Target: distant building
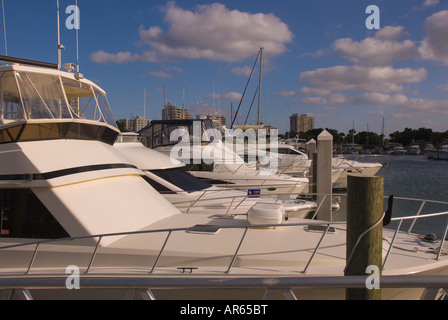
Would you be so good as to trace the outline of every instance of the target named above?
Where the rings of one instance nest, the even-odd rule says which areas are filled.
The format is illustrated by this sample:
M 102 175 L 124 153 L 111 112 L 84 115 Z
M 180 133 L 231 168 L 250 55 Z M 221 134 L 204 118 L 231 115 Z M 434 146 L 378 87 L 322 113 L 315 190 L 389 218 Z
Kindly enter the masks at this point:
M 306 132 L 310 130 L 314 129 L 314 116 L 307 114 L 293 114 L 290 118 L 290 131 L 299 132 Z
M 151 121 L 150 119 L 145 119 L 144 117 L 138 116 L 137 117 L 130 119 L 123 119 L 119 120 L 119 121 L 123 126 L 126 131 L 131 132 L 136 132 L 142 129 L 148 125 Z
M 215 127 L 219 129 L 222 129 L 226 128 L 226 116 L 224 115 L 213 115 L 208 114 L 204 115 L 196 115 L 196 119 L 210 119 L 212 120 Z
M 162 111 L 162 120 L 171 120 L 186 119 L 190 119 L 193 117 L 192 116 L 189 109 L 185 109 L 179 108 L 170 104 L 171 103 L 167 103 Z

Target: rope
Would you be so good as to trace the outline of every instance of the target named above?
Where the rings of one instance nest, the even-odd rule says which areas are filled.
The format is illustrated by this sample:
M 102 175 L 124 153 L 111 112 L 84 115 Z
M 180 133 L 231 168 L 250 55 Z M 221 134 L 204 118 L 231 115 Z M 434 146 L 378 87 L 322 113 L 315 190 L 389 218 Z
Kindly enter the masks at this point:
M 383 214 L 381 218 L 373 225 L 366 230 L 360 235 L 355 243 L 354 247 L 353 247 L 349 256 L 349 258 L 347 261 L 347 263 L 344 269 L 344 273 L 345 273 L 353 257 L 354 253 L 356 250 L 361 240 L 365 235 L 366 234 L 380 224 L 383 220 L 385 216 L 385 212 L 383 212 Z

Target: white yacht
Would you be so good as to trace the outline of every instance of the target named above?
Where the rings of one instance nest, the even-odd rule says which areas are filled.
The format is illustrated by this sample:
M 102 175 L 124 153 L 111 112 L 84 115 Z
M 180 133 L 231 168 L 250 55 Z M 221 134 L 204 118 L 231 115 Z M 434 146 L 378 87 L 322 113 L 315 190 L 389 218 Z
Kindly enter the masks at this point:
M 263 215 L 226 217 L 222 215 L 181 213 L 141 177 L 145 174 L 121 154 L 113 145 L 120 131 L 115 126 L 104 90 L 77 74 L 41 66 L 17 59 L 8 59 L 13 65 L 0 66 L 0 165 L 1 221 L 0 244 L 0 282 L 1 298 L 70 299 L 124 298 L 133 286 L 120 287 L 120 281 L 138 278 L 169 283 L 174 280 L 193 281 L 199 276 L 211 276 L 217 289 L 190 288 L 163 290 L 144 290 L 157 298 L 178 299 L 262 299 L 265 290 L 222 289 L 228 279 L 262 277 L 269 284 L 273 278 L 334 276 L 343 275 L 346 262 L 346 226 L 344 222 L 335 223 L 315 220 L 293 219 L 276 224 L 266 224 Z M 440 253 L 448 249 L 443 240 L 424 244 L 420 235 L 383 229 L 384 263 L 383 275 L 434 274 L 447 274 L 448 257 Z M 345 298 L 345 290 L 305 289 L 293 292 L 301 299 Z M 383 299 L 395 298 L 399 299 L 420 297 L 422 289 L 383 289 Z M 81 279 L 79 288 L 69 288 L 67 269 L 77 267 Z M 107 290 L 101 285 L 88 286 L 94 278 L 114 290 Z
M 420 155 L 421 153 L 421 149 L 419 145 L 415 143 L 414 143 L 409 146 L 409 155 Z
M 274 156 L 277 158 L 278 166 L 277 173 L 284 173 L 293 176 L 297 176 L 306 177 L 309 173 L 309 169 L 312 162 L 306 154 L 297 149 L 293 146 L 288 144 L 280 144 L 280 143 L 276 146 L 276 150 L 271 150 L 268 148 L 265 156 L 261 157 L 258 162 L 259 167 L 262 167 L 266 165 L 261 165 L 261 163 L 267 163 L 270 157 Z
M 263 210 L 263 206 L 259 203 L 265 203 L 267 208 L 271 208 L 273 203 L 277 204 L 286 217 L 304 218 L 317 210 L 318 206 L 316 202 L 300 199 L 291 199 L 280 194 L 264 196 L 252 194 L 239 190 L 214 186 L 184 171 L 186 166 L 185 164 L 153 149 L 145 147 L 139 134 L 130 132 L 120 134 L 114 147 L 133 164 L 137 166 L 145 174 L 144 179 L 150 184 L 183 213 L 211 213 L 223 215 L 247 214 L 250 210 Z M 332 211 L 337 211 L 340 207 L 338 202 L 334 202 Z M 257 207 L 253 208 L 255 204 L 259 204 Z
M 272 165 L 272 163 L 265 168 L 257 169 L 255 161 L 251 164 L 245 163 L 243 158 L 234 150 L 239 145 L 232 143 L 230 147 L 219 139 L 213 139 L 209 133 L 215 130 L 212 122 L 208 119 L 185 119 L 183 120 L 154 120 L 146 127 L 138 132 L 146 139 L 146 145 L 186 164 L 189 173 L 211 184 L 223 187 L 241 190 L 245 192 L 249 190 L 261 190 L 261 194 L 296 194 L 308 191 L 309 178 L 301 177 L 292 177 L 286 174 L 278 174 L 276 164 Z M 178 132 L 185 132 L 184 136 L 177 138 Z M 199 135 L 200 141 L 196 143 L 193 139 Z M 240 151 L 244 154 L 244 145 Z M 177 139 L 172 139 L 173 133 Z
M 427 157 L 431 159 L 446 160 L 448 160 L 448 144 L 443 144 L 437 149 L 428 150 L 427 153 Z
M 394 146 L 391 154 L 394 155 L 406 155 L 407 153 L 407 152 L 401 144 L 398 144 Z
M 285 174 L 295 177 L 310 177 L 312 170 L 311 168 L 312 164 L 312 160 L 310 160 L 306 154 L 295 147 L 289 144 L 278 144 L 278 148 L 273 153 L 271 150 L 267 150 L 266 158 L 271 157 L 276 157 L 278 164 L 278 173 Z M 335 184 L 339 183 L 338 181 L 342 174 L 346 171 L 345 168 L 333 166 L 332 171 L 332 183 Z M 268 162 L 262 158 L 259 162 L 260 163 Z M 262 165 L 258 164 L 258 168 L 263 167 Z
M 119 134 L 104 91 L 93 83 L 77 74 L 39 66 L 20 64 L 23 60 L 4 57 L 13 64 L 0 67 L 0 147 L 1 161 L 0 172 L 2 204 L 2 240 L 9 241 L 13 238 L 54 238 L 68 236 L 80 236 L 113 232 L 134 231 L 179 212 L 167 201 L 161 201 L 158 193 L 141 178 L 141 171 L 125 159 L 112 145 Z M 151 215 L 147 211 L 148 206 L 155 209 Z M 99 223 L 106 218 L 110 223 Z
M 383 164 L 376 162 L 363 162 L 352 160 L 347 159 L 343 157 L 334 157 L 332 160 L 332 164 L 333 170 L 338 169 L 342 169 L 342 172 L 334 184 L 334 188 L 347 189 L 347 175 L 355 175 L 362 176 L 360 175 L 368 176 L 372 176 L 376 175 L 383 166 Z

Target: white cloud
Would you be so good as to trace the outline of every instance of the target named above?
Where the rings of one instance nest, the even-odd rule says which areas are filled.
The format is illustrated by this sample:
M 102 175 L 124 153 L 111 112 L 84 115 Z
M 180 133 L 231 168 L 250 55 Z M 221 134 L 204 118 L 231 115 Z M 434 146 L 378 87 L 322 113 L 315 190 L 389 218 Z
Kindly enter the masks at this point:
M 173 77 L 172 76 L 166 72 L 164 71 L 153 71 L 149 72 L 150 75 L 157 78 L 165 78 L 169 79 Z
M 283 91 L 279 91 L 274 93 L 276 96 L 285 97 L 290 97 L 295 95 L 296 93 L 296 91 L 292 91 L 284 90 Z
M 369 93 L 364 93 L 356 97 L 346 96 L 340 93 L 332 94 L 327 97 L 309 97 L 303 98 L 298 101 L 300 103 L 314 105 L 384 105 L 393 106 L 402 105 L 406 104 L 409 100 L 405 95 L 401 94 L 387 94 L 376 92 L 367 92 Z
M 439 3 L 439 0 L 425 0 L 423 4 L 423 7 L 427 7 L 431 6 L 436 5 Z
M 320 96 L 329 94 L 332 91 L 320 88 L 316 88 L 302 87 L 299 91 L 300 94 L 307 95 L 318 95 Z
M 251 73 L 252 69 L 252 68 L 248 66 L 243 66 L 245 67 L 235 67 L 231 69 L 231 72 L 234 74 L 241 76 L 249 77 Z
M 405 87 L 400 84 L 418 83 L 426 79 L 427 71 L 423 68 L 414 70 L 409 68 L 395 69 L 391 67 L 364 67 L 356 66 L 338 66 L 327 68 L 321 68 L 314 71 L 308 71 L 300 74 L 299 79 L 303 82 L 311 86 L 311 88 L 332 91 L 363 91 L 388 93 L 393 92 L 401 92 L 405 91 Z
M 215 93 L 208 95 L 207 94 L 207 98 L 212 99 L 219 99 L 226 100 L 237 101 L 241 100 L 242 96 L 242 94 L 237 92 L 228 92 L 230 93 L 219 94 Z
M 169 60 L 181 58 L 190 59 L 207 59 L 217 61 L 239 61 L 245 58 L 253 56 L 261 46 L 265 48 L 266 57 L 279 55 L 286 51 L 286 44 L 292 41 L 293 35 L 286 24 L 273 14 L 252 13 L 229 9 L 223 4 L 217 3 L 196 6 L 194 10 L 189 10 L 178 7 L 175 2 L 168 2 L 164 10 L 164 19 L 168 26 L 167 32 L 158 26 L 152 26 L 148 28 L 139 27 L 140 46 L 149 45 L 150 50 L 141 55 L 128 52 L 114 54 L 103 52 L 96 52 L 92 54 L 92 60 L 99 63 L 108 62 L 120 63 L 138 61 L 146 61 Z
M 441 92 L 448 92 L 448 84 L 443 84 L 445 85 L 439 85 L 438 88 Z
M 422 44 L 420 48 L 420 53 L 424 59 L 428 59 L 440 61 L 445 65 L 448 65 L 448 10 L 444 10 L 437 13 L 426 19 L 424 24 L 424 28 L 427 32 L 427 36 L 423 39 Z
M 400 112 L 415 115 L 435 115 L 448 114 L 448 101 L 444 100 L 434 100 L 418 98 L 414 98 L 408 100 L 405 104 L 401 105 Z
M 144 52 L 143 54 L 133 54 L 129 51 L 116 53 L 114 54 L 108 53 L 104 51 L 100 50 L 91 54 L 91 60 L 97 63 L 116 63 L 118 64 L 128 62 L 135 62 L 139 61 L 146 62 L 158 62 L 159 60 L 155 52 L 151 51 Z
M 339 53 L 350 61 L 356 64 L 379 66 L 388 65 L 394 60 L 405 60 L 418 57 L 418 50 L 417 46 L 413 41 L 407 40 L 400 42 L 395 40 L 407 34 L 403 27 L 399 26 L 394 27 L 388 26 L 379 30 L 374 37 L 367 38 L 359 42 L 355 41 L 350 38 L 344 38 L 336 40 L 333 44 L 332 47 L 335 52 Z

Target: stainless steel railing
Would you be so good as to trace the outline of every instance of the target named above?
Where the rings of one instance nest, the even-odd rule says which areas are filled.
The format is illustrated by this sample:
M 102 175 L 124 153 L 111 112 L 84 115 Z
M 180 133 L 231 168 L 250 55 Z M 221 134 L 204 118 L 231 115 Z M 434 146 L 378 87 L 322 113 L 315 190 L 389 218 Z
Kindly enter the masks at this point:
M 94 235 L 37 241 L 19 244 L 8 245 L 0 247 L 0 255 L 2 250 L 30 246 L 35 246 L 33 253 L 26 270 L 25 274 L 30 274 L 35 260 L 41 245 L 60 242 L 70 240 L 97 239 L 88 263 L 85 273 L 89 274 L 97 255 L 100 244 L 103 238 L 119 236 L 128 236 L 142 234 L 166 233 L 167 234 L 154 262 L 148 273 L 154 273 L 169 241 L 172 234 L 176 232 L 197 231 L 201 229 L 201 225 L 191 228 L 175 228 L 152 230 L 128 232 L 105 234 Z M 230 273 L 237 258 L 241 247 L 243 244 L 249 229 L 255 228 L 272 227 L 278 228 L 287 227 L 322 226 L 322 234 L 303 270 L 302 273 L 307 273 L 310 266 L 328 232 L 329 228 L 333 226 L 341 226 L 345 225 L 345 221 L 338 221 L 330 222 L 310 220 L 298 223 L 271 224 L 251 226 L 252 225 L 242 226 L 214 226 L 219 229 L 242 229 L 243 233 L 240 239 L 235 239 L 238 243 L 237 247 L 231 256 L 231 261 L 225 272 L 226 274 Z M 448 211 L 439 212 L 430 214 L 421 215 L 423 204 L 430 202 L 448 205 L 448 202 L 403 198 L 398 197 L 395 199 L 406 200 L 423 201 L 416 215 L 410 216 L 392 218 L 391 220 L 399 222 L 391 241 L 383 262 L 383 269 L 386 269 L 386 264 L 393 250 L 396 238 L 400 231 L 403 221 L 408 220 L 413 220 L 412 227 L 407 231 L 410 232 L 415 222 L 420 219 L 426 219 L 445 215 L 448 219 Z M 439 260 L 442 253 L 443 248 L 448 232 L 448 220 L 443 231 L 442 229 L 443 236 L 440 241 L 440 245 L 436 254 L 435 260 Z

